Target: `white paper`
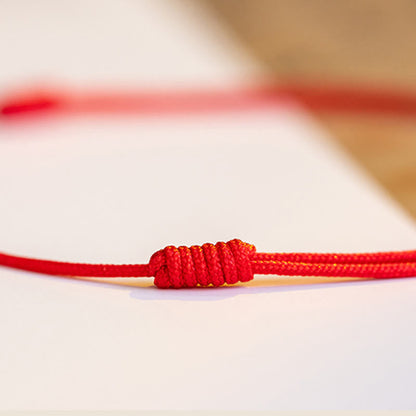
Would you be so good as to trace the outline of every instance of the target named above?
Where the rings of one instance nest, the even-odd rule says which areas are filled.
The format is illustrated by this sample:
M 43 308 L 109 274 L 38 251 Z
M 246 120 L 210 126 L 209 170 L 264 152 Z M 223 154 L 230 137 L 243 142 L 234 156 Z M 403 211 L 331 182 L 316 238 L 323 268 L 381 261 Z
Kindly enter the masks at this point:
M 0 277 L 0 409 L 206 410 L 351 409 L 414 409 L 416 279 L 335 282 L 324 279 L 258 277 L 250 284 L 217 289 L 159 290 L 152 286 L 151 279 L 106 283 L 52 277 L 1 268 Z M 2 125 L 0 129 L 0 246 L 2 251 L 57 260 L 118 263 L 147 262 L 152 253 L 168 244 L 194 244 L 239 238 L 256 245 L 259 251 L 371 251 L 415 248 L 416 229 L 407 216 L 326 139 L 325 134 L 295 105 L 240 113 L 137 118 L 126 117 L 50 120 Z M 5 63 L 0 72 L 1 86 L 18 85 L 20 80 L 51 76 L 77 85 L 115 83 L 139 87 L 223 85 L 251 83 L 262 71 L 234 46 L 225 33 L 192 2 L 84 2 L 82 8 L 70 2 L 39 2 L 38 6 L 11 1 L 1 3 L 0 51 Z

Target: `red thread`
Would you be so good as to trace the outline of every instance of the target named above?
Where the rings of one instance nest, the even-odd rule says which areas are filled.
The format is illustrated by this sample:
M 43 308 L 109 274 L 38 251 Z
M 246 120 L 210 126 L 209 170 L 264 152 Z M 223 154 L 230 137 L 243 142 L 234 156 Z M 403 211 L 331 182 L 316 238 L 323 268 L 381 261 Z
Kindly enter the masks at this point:
M 139 264 L 131 265 L 92 264 L 63 262 L 37 259 L 0 253 L 0 265 L 12 268 L 51 275 L 90 277 L 102 277 L 106 278 L 113 277 L 150 277 L 148 269 L 148 265 Z
M 257 253 L 253 245 L 235 239 L 226 243 L 204 244 L 202 246 L 180 247 L 169 246 L 153 254 L 148 264 L 128 265 L 107 265 L 59 262 L 26 258 L 0 253 L 0 265 L 44 274 L 86 277 L 155 277 L 154 282 L 158 288 L 175 288 L 217 286 L 252 280 L 255 274 L 269 275 L 351 277 L 376 278 L 411 277 L 416 275 L 416 251 L 388 252 L 352 254 L 276 253 Z
M 416 251 L 346 254 L 324 253 L 257 253 L 253 245 L 235 239 L 225 243 L 205 244 L 201 246 L 179 247 L 170 246 L 156 252 L 147 264 L 119 265 L 72 263 L 36 259 L 0 253 L 0 265 L 17 269 L 53 275 L 88 277 L 154 277 L 155 285 L 161 288 L 177 288 L 203 286 L 218 286 L 252 280 L 253 274 L 379 278 L 416 277 Z M 310 108 L 316 110 L 333 111 L 392 113 L 400 115 L 416 115 L 416 97 L 411 94 L 388 91 L 341 88 L 300 86 L 271 86 L 264 88 L 236 91 L 128 94 L 104 94 L 70 95 L 51 93 L 36 94 L 11 98 L 0 106 L 0 114 L 6 117 L 42 111 L 69 113 L 74 112 L 129 112 L 141 114 L 244 110 L 278 104 L 290 97 L 294 97 Z
M 293 99 L 312 110 L 332 112 L 378 113 L 411 116 L 416 116 L 416 95 L 410 92 L 370 88 L 366 89 L 362 88 L 341 86 L 307 85 L 269 85 L 262 87 L 241 89 L 198 91 L 133 92 L 125 93 L 118 92 L 105 93 L 101 92 L 77 93 L 62 92 L 51 90 L 13 95 L 0 104 L 0 115 L 10 117 L 32 113 L 43 112 L 66 114 L 75 113 L 127 113 L 147 115 L 154 114 L 213 112 L 250 110 L 264 107 L 280 105 Z

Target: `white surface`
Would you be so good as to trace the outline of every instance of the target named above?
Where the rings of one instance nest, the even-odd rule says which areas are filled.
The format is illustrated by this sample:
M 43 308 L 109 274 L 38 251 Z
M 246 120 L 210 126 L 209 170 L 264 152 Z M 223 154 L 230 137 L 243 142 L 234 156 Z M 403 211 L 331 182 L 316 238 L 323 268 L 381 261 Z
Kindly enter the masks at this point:
M 81 2 L 41 0 L 34 2 L 26 1 L 3 0 L 0 5 L 0 42 L 1 58 L 0 87 L 13 85 L 22 86 L 22 80 L 68 81 L 73 85 L 108 85 L 110 80 L 113 84 L 129 88 L 136 84 L 147 87 L 156 88 L 174 85 L 178 87 L 221 85 L 248 81 L 254 73 L 258 76 L 262 74 L 258 69 L 229 38 L 220 28 L 215 19 L 211 19 L 198 7 L 198 3 L 191 0 L 141 0 L 137 1 L 91 0 Z
M 261 280 L 259 285 L 211 289 L 164 291 L 149 287 L 131 287 L 55 278 L 0 268 L 0 409 L 275 409 L 414 408 L 416 279 L 290 285 Z M 2 126 L 0 130 L 0 230 L 2 250 L 20 254 L 73 261 L 145 262 L 152 252 L 168 244 L 188 244 L 239 238 L 255 244 L 260 251 L 349 251 L 415 248 L 415 226 L 338 152 L 329 146 L 322 132 L 295 107 L 238 114 L 131 119 L 60 120 Z M 42 2 L 43 7 L 31 9 L 28 3 L 2 2 L 0 31 L 1 56 L 7 58 L 0 74 L 4 86 L 30 75 L 49 74 L 81 84 L 98 74 L 93 82 L 121 80 L 139 85 L 217 84 L 245 82 L 258 71 L 245 57 L 234 53 L 206 28 L 205 19 L 179 3 L 161 2 L 86 2 L 84 15 L 71 3 Z M 121 58 L 105 69 L 108 48 L 94 56 L 101 39 L 126 38 L 130 40 L 119 52 Z M 74 59 L 74 45 L 82 49 L 88 64 Z M 134 34 L 142 49 L 139 56 L 131 57 Z M 58 30 L 51 44 L 46 41 L 51 25 Z M 169 68 L 160 59 L 163 50 L 170 54 Z M 15 50 L 4 40 L 6 35 L 16 38 Z M 14 24 L 20 15 L 26 23 L 17 31 Z M 68 51 L 53 48 L 64 38 Z M 34 26 L 39 33 L 28 41 L 27 35 Z M 90 21 L 106 23 L 87 31 Z M 156 39 L 157 48 L 149 48 L 149 39 Z M 79 30 L 72 39 L 74 24 Z M 190 69 L 186 60 L 196 63 Z

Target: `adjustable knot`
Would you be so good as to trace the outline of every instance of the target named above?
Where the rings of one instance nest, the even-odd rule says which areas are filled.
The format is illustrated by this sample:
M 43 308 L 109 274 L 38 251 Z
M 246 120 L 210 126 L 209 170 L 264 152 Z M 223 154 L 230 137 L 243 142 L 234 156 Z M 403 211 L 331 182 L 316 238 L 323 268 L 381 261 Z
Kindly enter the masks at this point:
M 239 282 L 245 282 L 253 279 L 253 274 L 251 264 L 251 257 L 256 251 L 254 246 L 237 239 L 226 242 L 220 242 L 213 244 L 206 243 L 201 246 L 181 247 L 169 246 L 153 254 L 148 265 L 150 275 L 155 276 L 154 283 L 158 288 L 177 288 L 203 286 L 208 286 L 212 285 L 216 287 L 225 284 L 233 284 Z

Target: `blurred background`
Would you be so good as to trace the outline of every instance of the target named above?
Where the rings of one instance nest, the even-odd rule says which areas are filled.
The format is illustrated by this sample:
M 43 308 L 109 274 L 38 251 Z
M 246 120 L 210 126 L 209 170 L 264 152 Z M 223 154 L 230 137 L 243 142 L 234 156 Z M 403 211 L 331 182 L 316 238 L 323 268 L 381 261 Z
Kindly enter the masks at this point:
M 416 2 L 412 0 L 357 0 L 353 1 L 311 0 L 200 0 L 212 9 L 254 55 L 269 67 L 279 81 L 321 83 L 354 85 L 416 91 Z M 409 117 L 354 115 L 338 115 L 317 114 L 319 119 L 337 141 L 409 212 L 416 218 L 416 122 Z
M 377 88 L 413 92 L 416 96 L 416 0 L 339 0 L 180 0 L 180 7 L 174 2 L 155 2 L 151 0 L 100 3 L 92 1 L 78 3 L 70 2 L 60 5 L 45 0 L 35 3 L 27 1 L 15 2 L 2 0 L 0 4 L 0 28 L 4 31 L 0 41 L 0 50 L 4 59 L 2 72 L 13 73 L 16 80 L 30 80 L 30 76 L 62 79 L 73 84 L 73 80 L 108 84 L 109 75 L 117 74 L 121 85 L 128 86 L 140 79 L 148 85 L 148 79 L 143 74 L 151 74 L 152 87 L 160 87 L 160 80 L 166 78 L 165 72 L 174 73 L 166 82 L 181 80 L 180 85 L 201 84 L 201 79 L 192 75 L 194 70 L 209 79 L 216 70 L 201 58 L 205 53 L 203 43 L 191 42 L 201 55 L 186 52 L 180 59 L 166 38 L 160 39 L 155 35 L 150 43 L 145 36 L 137 39 L 137 34 L 154 32 L 156 18 L 165 33 L 172 33 L 172 41 L 180 44 L 190 39 L 185 29 L 183 41 L 175 37 L 182 33 L 178 17 L 184 10 L 190 13 L 185 18 L 190 27 L 200 25 L 200 20 L 191 21 L 197 14 L 198 5 L 204 13 L 208 9 L 248 52 L 266 67 L 278 82 L 321 84 Z M 318 119 L 337 141 L 411 214 L 416 218 L 416 123 L 411 117 L 395 116 L 316 113 Z M 218 24 L 206 19 L 205 30 L 215 32 Z M 134 62 L 130 59 L 132 47 L 139 51 Z M 226 42 L 229 52 L 233 47 L 220 37 L 217 43 Z M 164 71 L 167 62 L 173 63 L 169 71 Z M 160 15 L 151 10 L 161 9 Z

